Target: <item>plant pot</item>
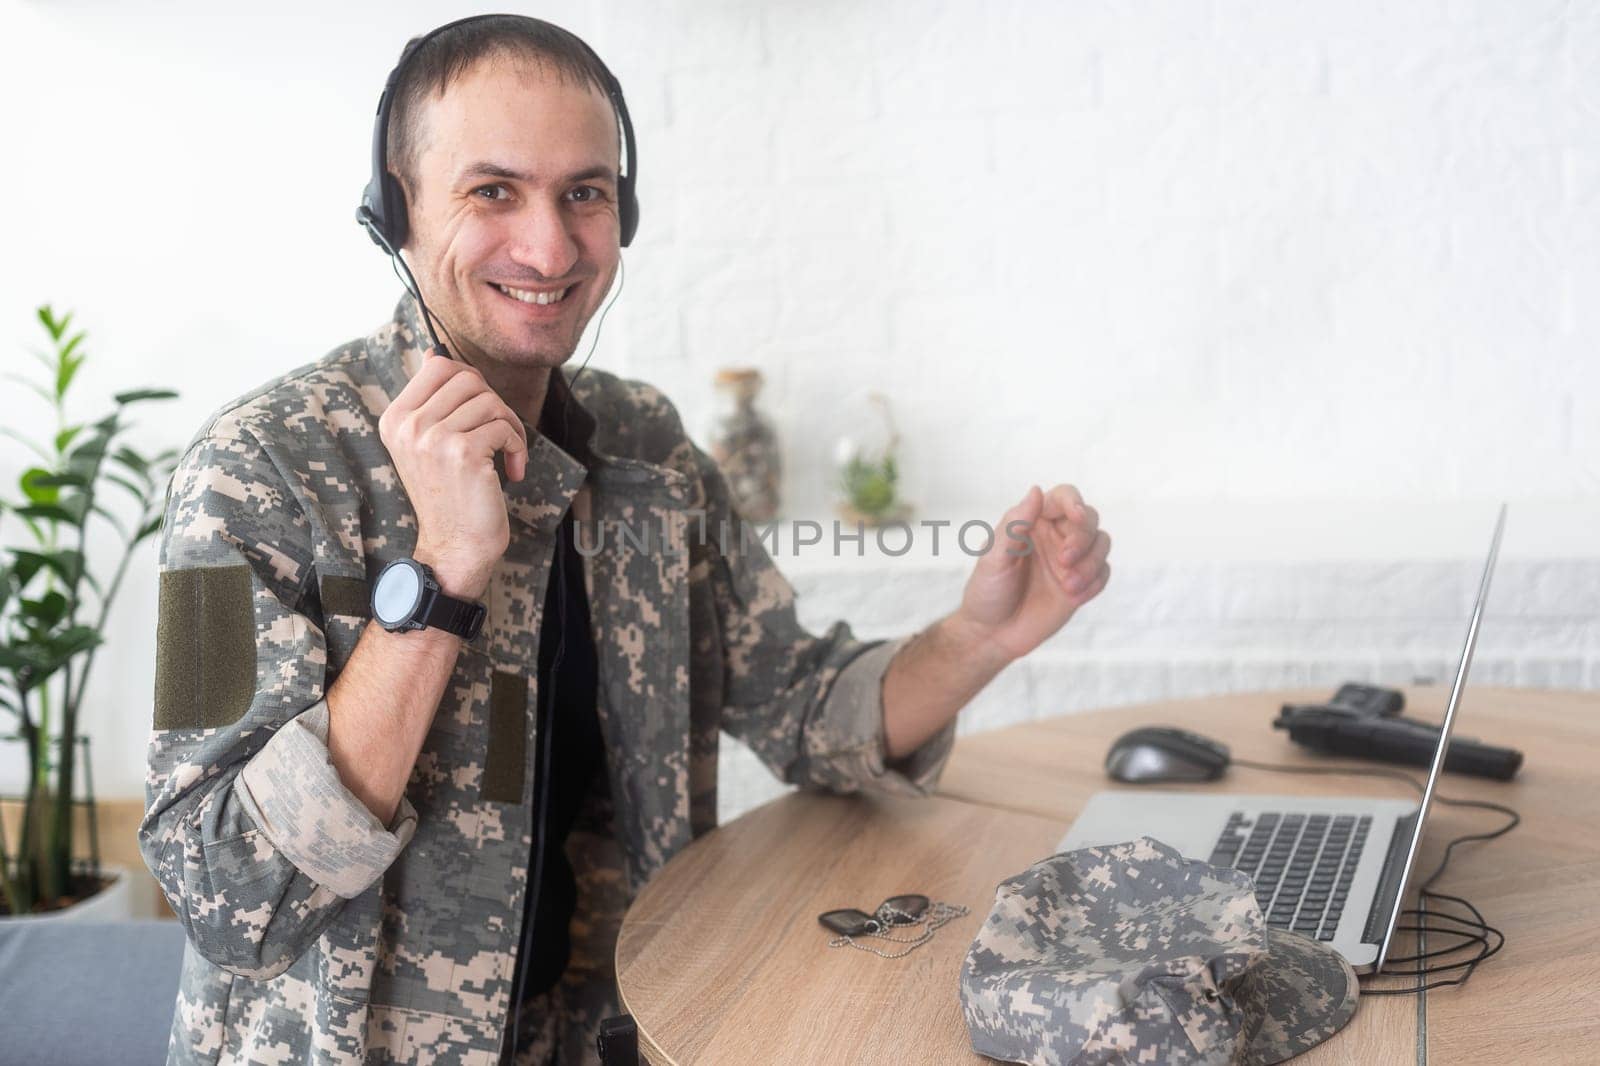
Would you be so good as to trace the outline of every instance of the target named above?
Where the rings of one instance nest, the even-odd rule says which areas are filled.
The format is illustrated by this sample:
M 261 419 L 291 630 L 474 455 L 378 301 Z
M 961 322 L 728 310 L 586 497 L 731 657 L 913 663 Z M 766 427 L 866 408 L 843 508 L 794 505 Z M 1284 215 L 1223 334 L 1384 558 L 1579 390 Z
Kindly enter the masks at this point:
M 0 924 L 11 922 L 76 921 L 100 922 L 128 920 L 136 917 L 132 878 L 129 870 L 124 866 L 102 863 L 102 873 L 109 883 L 98 892 L 66 908 L 34 914 L 17 915 L 0 915 Z
M 866 528 L 871 529 L 907 523 L 912 512 L 910 505 L 903 502 L 896 502 L 885 512 L 874 514 L 863 512 L 847 501 L 842 501 L 836 504 L 837 513 L 847 526 L 859 524 Z

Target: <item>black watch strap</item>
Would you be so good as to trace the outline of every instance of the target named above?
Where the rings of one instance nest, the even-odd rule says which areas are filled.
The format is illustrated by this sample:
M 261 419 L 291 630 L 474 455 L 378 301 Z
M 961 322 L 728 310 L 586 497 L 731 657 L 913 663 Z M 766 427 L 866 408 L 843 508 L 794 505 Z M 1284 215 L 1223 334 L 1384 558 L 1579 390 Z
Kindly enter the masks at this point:
M 484 604 L 457 599 L 440 591 L 435 591 L 418 620 L 425 626 L 442 629 L 468 641 L 474 639 L 480 631 L 486 615 Z

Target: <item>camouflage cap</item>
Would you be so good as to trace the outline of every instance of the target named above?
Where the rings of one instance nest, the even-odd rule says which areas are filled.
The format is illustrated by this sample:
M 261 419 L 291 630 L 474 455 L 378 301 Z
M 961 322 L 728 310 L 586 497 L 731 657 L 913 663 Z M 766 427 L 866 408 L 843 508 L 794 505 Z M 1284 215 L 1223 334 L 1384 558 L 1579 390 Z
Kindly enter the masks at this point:
M 966 956 L 960 994 L 974 1050 L 995 1059 L 1052 1066 L 1069 1063 L 1266 1064 L 1281 1062 L 1333 1035 L 1355 1014 L 1358 980 L 1346 961 L 1328 945 L 1267 926 L 1245 873 L 1183 858 L 1175 849 L 1147 837 L 1136 841 L 1057 854 L 998 885 L 994 906 Z

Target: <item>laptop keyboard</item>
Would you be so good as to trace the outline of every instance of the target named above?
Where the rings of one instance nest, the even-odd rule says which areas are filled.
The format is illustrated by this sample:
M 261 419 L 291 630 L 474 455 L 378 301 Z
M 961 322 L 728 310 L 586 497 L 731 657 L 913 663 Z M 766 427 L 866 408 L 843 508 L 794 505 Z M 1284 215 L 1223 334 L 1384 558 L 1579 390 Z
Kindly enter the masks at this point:
M 1371 816 L 1259 812 L 1233 812 L 1209 858 L 1210 864 L 1240 869 L 1254 879 L 1257 901 L 1270 926 L 1293 930 L 1316 940 L 1331 941 L 1344 909 L 1352 879 L 1372 822 Z

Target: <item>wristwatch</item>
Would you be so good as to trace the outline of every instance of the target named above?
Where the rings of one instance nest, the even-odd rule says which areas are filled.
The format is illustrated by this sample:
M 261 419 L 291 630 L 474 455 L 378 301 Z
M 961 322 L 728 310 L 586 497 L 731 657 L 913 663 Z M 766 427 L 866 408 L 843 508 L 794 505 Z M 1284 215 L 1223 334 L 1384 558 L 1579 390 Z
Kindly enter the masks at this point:
M 388 631 L 420 630 L 426 627 L 438 628 L 469 641 L 478 635 L 486 615 L 484 604 L 455 598 L 442 592 L 431 568 L 411 558 L 400 558 L 386 565 L 373 584 L 371 596 L 371 615 Z

